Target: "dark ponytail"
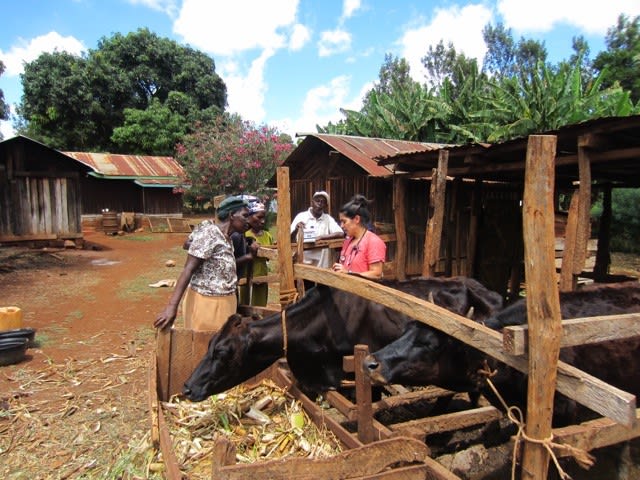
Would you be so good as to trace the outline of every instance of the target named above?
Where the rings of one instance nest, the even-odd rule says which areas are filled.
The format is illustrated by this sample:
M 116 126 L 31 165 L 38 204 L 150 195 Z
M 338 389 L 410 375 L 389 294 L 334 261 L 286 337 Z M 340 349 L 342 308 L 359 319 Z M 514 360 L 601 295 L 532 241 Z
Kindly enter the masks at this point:
M 360 194 L 357 194 L 352 197 L 352 199 L 341 207 L 340 212 L 349 218 L 353 218 L 358 214 L 361 218 L 362 224 L 366 225 L 370 224 L 371 216 L 368 206 L 371 202 L 367 198 Z

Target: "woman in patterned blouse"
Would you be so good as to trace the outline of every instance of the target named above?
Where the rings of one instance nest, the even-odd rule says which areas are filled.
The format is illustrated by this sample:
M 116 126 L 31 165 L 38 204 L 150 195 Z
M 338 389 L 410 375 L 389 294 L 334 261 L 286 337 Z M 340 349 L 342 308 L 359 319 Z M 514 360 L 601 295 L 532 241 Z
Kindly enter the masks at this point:
M 156 328 L 164 329 L 173 325 L 181 299 L 184 294 L 183 313 L 186 329 L 218 331 L 230 315 L 236 313 L 237 305 L 236 289 L 237 285 L 236 262 L 230 236 L 234 231 L 243 233 L 247 230 L 249 213 L 247 201 L 241 197 L 228 197 L 220 205 L 217 211 L 217 221 L 208 223 L 194 231 L 193 237 L 188 252 L 186 263 L 176 283 L 175 289 L 166 307 L 157 317 L 153 323 Z

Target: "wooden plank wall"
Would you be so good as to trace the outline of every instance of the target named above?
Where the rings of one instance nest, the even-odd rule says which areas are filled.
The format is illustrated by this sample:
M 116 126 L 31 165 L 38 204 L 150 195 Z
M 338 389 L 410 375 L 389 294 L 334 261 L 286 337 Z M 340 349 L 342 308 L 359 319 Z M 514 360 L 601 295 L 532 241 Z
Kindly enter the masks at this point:
M 21 200 L 10 202 L 11 215 L 2 217 L 3 222 L 9 220 L 0 229 L 2 236 L 40 235 L 71 236 L 81 233 L 81 229 L 78 184 L 75 178 L 40 176 L 17 176 L 12 183 L 12 191 L 11 198 Z

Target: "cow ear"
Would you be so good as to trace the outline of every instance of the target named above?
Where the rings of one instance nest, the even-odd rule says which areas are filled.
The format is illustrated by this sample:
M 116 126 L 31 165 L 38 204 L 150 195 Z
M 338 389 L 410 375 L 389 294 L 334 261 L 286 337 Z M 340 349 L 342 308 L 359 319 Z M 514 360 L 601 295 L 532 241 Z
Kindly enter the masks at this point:
M 220 334 L 224 334 L 229 332 L 238 328 L 242 322 L 242 317 L 238 314 L 232 314 L 227 320 L 220 330 Z

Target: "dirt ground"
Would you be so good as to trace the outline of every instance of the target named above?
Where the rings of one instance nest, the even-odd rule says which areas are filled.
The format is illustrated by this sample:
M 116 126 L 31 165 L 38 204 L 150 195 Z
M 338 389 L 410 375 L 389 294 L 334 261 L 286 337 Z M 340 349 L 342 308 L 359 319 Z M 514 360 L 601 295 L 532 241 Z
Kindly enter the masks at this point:
M 181 246 L 186 234 L 144 233 L 110 237 L 98 232 L 86 234 L 87 248 L 79 250 L 0 248 L 0 305 L 21 307 L 24 315 L 23 326 L 37 329 L 38 348 L 28 350 L 28 359 L 19 364 L 0 368 L 0 479 L 67 478 L 161 478 L 156 452 L 150 447 L 147 396 L 148 361 L 154 346 L 153 318 L 164 306 L 170 295 L 169 288 L 152 288 L 147 285 L 163 279 L 177 278 L 185 259 Z M 166 260 L 175 260 L 176 267 L 165 267 Z
M 160 461 L 150 444 L 147 399 L 148 362 L 154 347 L 153 318 L 164 306 L 170 295 L 170 289 L 148 287 L 159 280 L 177 278 L 186 255 L 181 247 L 185 234 L 145 233 L 111 236 L 97 232 L 86 234 L 86 249 L 32 249 L 8 247 L 0 248 L 0 306 L 18 305 L 24 313 L 24 326 L 37 329 L 38 348 L 30 349 L 28 358 L 20 364 L 0 368 L 0 479 L 65 479 L 69 478 L 108 479 L 162 478 Z M 640 274 L 640 260 L 631 256 L 614 256 L 613 273 Z M 168 260 L 175 261 L 176 267 L 165 266 Z

